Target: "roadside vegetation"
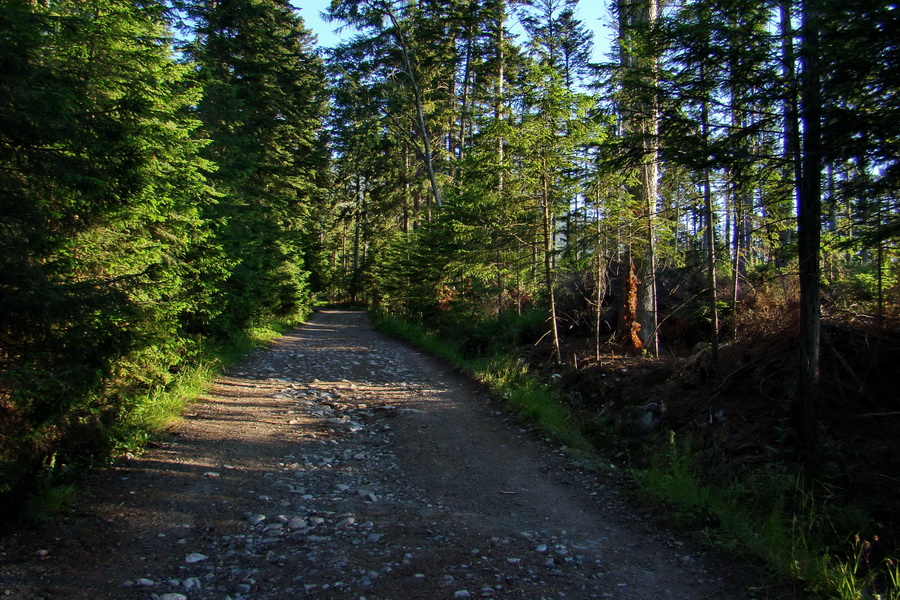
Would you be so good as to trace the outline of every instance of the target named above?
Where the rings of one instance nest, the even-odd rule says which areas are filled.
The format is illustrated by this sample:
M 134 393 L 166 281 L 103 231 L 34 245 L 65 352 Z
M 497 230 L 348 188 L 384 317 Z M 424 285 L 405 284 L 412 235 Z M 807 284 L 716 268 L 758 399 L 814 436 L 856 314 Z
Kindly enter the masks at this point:
M 87 466 L 136 445 L 166 422 L 222 362 L 220 353 L 242 345 L 268 323 L 305 313 L 310 305 L 317 225 L 309 214 L 324 202 L 328 165 L 324 142 L 319 136 L 325 112 L 324 62 L 315 55 L 312 38 L 288 3 L 264 3 L 251 16 L 235 8 L 185 2 L 176 10 L 157 2 L 51 0 L 44 3 L 5 1 L 0 4 L 0 274 L 0 519 L 14 519 L 30 497 L 51 506 L 72 493 L 61 486 Z
M 511 314 L 500 320 L 470 323 L 464 331 L 457 329 L 451 336 L 448 332 L 428 330 L 423 325 L 406 319 L 384 315 L 376 315 L 376 325 L 380 331 L 404 340 L 448 361 L 466 372 L 497 396 L 502 398 L 522 417 L 557 442 L 566 446 L 573 452 L 583 452 L 590 449 L 590 443 L 575 420 L 575 416 L 565 402 L 562 393 L 530 371 L 527 361 L 516 353 L 522 340 L 542 330 L 545 316 L 537 310 L 527 315 L 519 316 Z
M 201 399 L 208 385 L 227 367 L 238 362 L 247 354 L 301 324 L 301 314 L 291 318 L 277 319 L 236 334 L 226 341 L 210 345 L 199 353 L 164 385 L 138 391 L 128 398 L 120 418 L 108 424 L 100 420 L 84 421 L 83 427 L 69 433 L 68 437 L 44 441 L 48 445 L 52 442 L 52 453 L 30 470 L 15 471 L 12 462 L 6 463 L 5 477 L 13 493 L 6 500 L 7 516 L 23 515 L 28 521 L 39 522 L 54 519 L 74 502 L 83 478 L 90 469 L 106 465 L 110 460 L 129 453 L 140 453 L 146 445 L 179 421 L 185 408 Z M 104 404 L 104 397 L 84 398 L 85 403 Z

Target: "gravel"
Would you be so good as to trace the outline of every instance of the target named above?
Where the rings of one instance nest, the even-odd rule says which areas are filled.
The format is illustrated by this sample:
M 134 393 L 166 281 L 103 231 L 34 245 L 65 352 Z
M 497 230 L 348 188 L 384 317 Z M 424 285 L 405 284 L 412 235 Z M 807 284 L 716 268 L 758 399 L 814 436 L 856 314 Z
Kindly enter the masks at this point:
M 702 550 L 632 511 L 618 496 L 618 475 L 586 471 L 564 451 L 542 440 L 470 382 L 434 360 L 373 331 L 364 312 L 321 311 L 307 325 L 255 353 L 216 382 L 204 402 L 194 406 L 170 435 L 139 456 L 126 458 L 93 476 L 77 506 L 60 521 L 33 528 L 22 528 L 0 538 L 0 594 L 20 599 L 265 600 L 324 598 L 356 600 L 479 598 L 681 600 L 750 598 L 753 570 Z

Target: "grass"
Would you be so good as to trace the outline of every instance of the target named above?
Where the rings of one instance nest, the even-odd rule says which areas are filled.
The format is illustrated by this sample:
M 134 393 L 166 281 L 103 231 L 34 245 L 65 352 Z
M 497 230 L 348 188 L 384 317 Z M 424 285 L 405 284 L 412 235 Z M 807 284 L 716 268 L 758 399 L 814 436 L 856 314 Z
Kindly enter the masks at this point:
M 302 320 L 298 318 L 274 320 L 239 333 L 227 342 L 203 352 L 195 364 L 184 369 L 174 381 L 164 388 L 157 388 L 143 394 L 136 399 L 126 421 L 118 425 L 116 453 L 139 450 L 147 441 L 179 420 L 186 406 L 196 401 L 204 392 L 212 380 L 222 372 L 223 368 L 239 361 L 247 354 L 269 342 L 298 325 Z
M 410 321 L 397 317 L 382 315 L 376 315 L 375 322 L 377 328 L 384 333 L 406 341 L 430 353 L 443 358 L 456 366 L 464 367 L 467 361 L 459 351 L 436 334 L 428 332 L 423 328 Z
M 751 476 L 711 485 L 702 479 L 703 468 L 689 441 L 678 442 L 671 433 L 666 453 L 650 467 L 633 471 L 640 494 L 660 502 L 664 511 L 684 525 L 702 528 L 709 545 L 758 560 L 784 579 L 799 582 L 818 597 L 839 600 L 900 600 L 900 570 L 896 561 L 887 559 L 876 565 L 870 563 L 871 544 L 857 535 L 843 548 L 829 546 L 829 540 L 840 538 L 832 524 L 835 520 L 857 522 L 860 528 L 865 525 L 863 515 L 851 514 L 853 510 L 818 504 L 802 481 L 776 469 L 758 471 Z
M 504 398 L 517 414 L 555 440 L 576 451 L 587 451 L 591 446 L 578 426 L 559 391 L 544 383 L 536 376 L 528 371 L 527 367 L 508 357 L 494 357 L 481 365 L 476 365 L 472 372 L 477 379 L 486 385 L 496 394 Z
M 61 484 L 49 482 L 39 482 L 26 505 L 22 514 L 29 523 L 44 523 L 49 521 L 56 515 L 60 514 L 74 503 L 78 489 L 76 484 L 72 483 Z

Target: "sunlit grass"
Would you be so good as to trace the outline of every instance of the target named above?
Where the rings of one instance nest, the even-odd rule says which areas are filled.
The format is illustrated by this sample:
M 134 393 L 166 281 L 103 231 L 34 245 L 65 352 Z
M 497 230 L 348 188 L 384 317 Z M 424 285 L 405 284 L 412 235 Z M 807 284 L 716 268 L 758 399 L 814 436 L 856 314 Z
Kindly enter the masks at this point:
M 528 371 L 527 367 L 510 357 L 495 357 L 483 364 L 472 369 L 474 376 L 485 384 L 495 393 L 500 396 L 520 415 L 527 421 L 557 441 L 573 449 L 584 451 L 589 449 L 590 445 L 572 416 L 560 392 L 542 381 L 536 376 Z
M 425 331 L 424 329 L 409 321 L 401 318 L 389 316 L 376 316 L 376 327 L 382 332 L 410 343 L 430 353 L 441 357 L 458 366 L 462 366 L 465 361 L 461 353 L 436 334 Z
M 199 399 L 212 381 L 226 366 L 237 362 L 250 352 L 265 345 L 300 324 L 302 320 L 298 318 L 275 320 L 253 327 L 202 353 L 194 365 L 184 368 L 176 379 L 164 388 L 158 388 L 148 392 L 137 398 L 126 422 L 120 426 L 119 449 L 134 451 L 150 438 L 179 420 L 185 408 Z

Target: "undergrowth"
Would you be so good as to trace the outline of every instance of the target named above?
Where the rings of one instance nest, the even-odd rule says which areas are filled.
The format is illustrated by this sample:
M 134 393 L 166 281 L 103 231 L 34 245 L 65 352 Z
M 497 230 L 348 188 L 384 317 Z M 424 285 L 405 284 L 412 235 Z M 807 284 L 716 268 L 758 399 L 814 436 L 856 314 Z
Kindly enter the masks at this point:
M 484 325 L 482 331 L 489 331 L 483 338 L 490 341 L 469 340 L 470 348 L 479 348 L 483 351 L 466 352 L 446 336 L 406 319 L 382 314 L 376 316 L 376 325 L 380 331 L 409 342 L 433 354 L 441 357 L 467 372 L 478 381 L 490 389 L 496 396 L 504 398 L 517 414 L 551 438 L 576 451 L 582 452 L 588 449 L 590 445 L 563 399 L 561 393 L 529 371 L 526 362 L 518 359 L 511 351 L 518 340 L 515 321 L 508 318 L 500 335 L 489 325 Z M 522 327 L 529 328 L 534 320 L 533 315 L 528 315 L 521 322 Z M 478 330 L 476 326 L 470 326 L 470 331 Z
M 773 572 L 787 580 L 800 582 L 804 588 L 820 597 L 838 600 L 900 600 L 900 574 L 896 560 L 886 558 L 873 563 L 871 542 L 856 534 L 844 543 L 834 541 L 848 538 L 834 527 L 836 522 L 862 531 L 867 525 L 865 516 L 852 508 L 818 500 L 802 479 L 776 464 L 713 485 L 704 480 L 702 461 L 689 440 L 679 441 L 671 431 L 665 451 L 655 450 L 657 456 L 648 466 L 632 471 L 640 494 L 660 502 L 665 513 L 683 525 L 701 530 L 708 545 L 760 561 Z

